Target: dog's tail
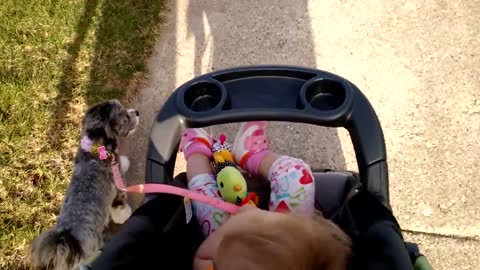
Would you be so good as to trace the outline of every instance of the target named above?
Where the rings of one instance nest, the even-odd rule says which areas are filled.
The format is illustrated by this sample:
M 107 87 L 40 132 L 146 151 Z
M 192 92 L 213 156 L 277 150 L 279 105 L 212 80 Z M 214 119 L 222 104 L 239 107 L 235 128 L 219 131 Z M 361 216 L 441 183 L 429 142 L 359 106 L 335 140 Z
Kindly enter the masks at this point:
M 32 264 L 37 267 L 41 267 L 49 269 L 71 269 L 82 260 L 84 253 L 78 240 L 68 231 L 55 231 L 55 229 L 51 229 L 41 234 L 33 241 L 31 253 Z

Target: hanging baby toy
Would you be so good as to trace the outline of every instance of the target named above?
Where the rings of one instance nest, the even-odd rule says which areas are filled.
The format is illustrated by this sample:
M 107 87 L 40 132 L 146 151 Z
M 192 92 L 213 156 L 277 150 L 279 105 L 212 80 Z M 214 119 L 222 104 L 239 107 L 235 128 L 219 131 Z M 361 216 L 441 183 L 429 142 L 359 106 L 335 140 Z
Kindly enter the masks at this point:
M 238 205 L 251 204 L 256 205 L 258 202 L 258 196 L 254 193 L 247 193 L 247 183 L 241 172 L 238 170 L 231 152 L 231 146 L 226 141 L 226 136 L 222 133 L 217 141 L 215 138 L 212 147 L 213 156 L 212 165 L 216 174 L 217 184 L 220 194 L 225 201 Z

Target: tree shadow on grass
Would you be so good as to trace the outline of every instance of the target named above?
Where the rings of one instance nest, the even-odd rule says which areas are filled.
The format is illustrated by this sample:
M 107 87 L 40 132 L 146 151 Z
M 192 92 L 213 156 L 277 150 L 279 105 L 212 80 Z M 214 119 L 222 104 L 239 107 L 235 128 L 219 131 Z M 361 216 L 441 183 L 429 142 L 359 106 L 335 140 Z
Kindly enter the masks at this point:
M 163 1 L 135 0 L 86 0 L 84 12 L 78 23 L 75 37 L 68 49 L 68 56 L 63 65 L 63 74 L 57 87 L 59 93 L 54 103 L 53 117 L 50 132 L 50 144 L 53 149 L 61 149 L 65 138 L 65 131 L 69 126 L 74 128 L 79 123 L 74 123 L 67 118 L 72 101 L 79 96 L 83 97 L 88 106 L 105 99 L 116 98 L 127 100 L 135 94 L 145 70 L 145 61 L 152 51 L 155 41 L 156 32 L 161 22 L 161 13 L 164 6 Z M 84 45 L 88 40 L 88 34 L 95 22 L 99 22 L 94 32 L 95 38 L 89 70 L 89 75 L 87 81 L 82 81 L 81 74 L 77 65 Z
M 101 15 L 100 24 L 96 32 L 95 54 L 91 64 L 90 80 L 87 90 L 86 96 L 87 104 L 90 105 L 104 99 L 117 97 L 125 94 L 127 90 L 138 90 L 139 80 L 146 68 L 145 61 L 150 55 L 153 48 L 158 27 L 161 21 L 161 12 L 163 8 L 163 1 L 137 0 L 108 0 L 104 2 Z
M 96 9 L 99 3 L 99 0 L 87 0 L 85 3 L 84 11 L 77 24 L 75 38 L 71 43 L 67 50 L 68 56 L 63 64 L 63 72 L 57 87 L 58 94 L 53 103 L 54 103 L 52 124 L 49 131 L 49 139 L 50 146 L 54 149 L 61 149 L 63 138 L 62 132 L 68 123 L 68 119 L 65 114 L 69 111 L 70 103 L 74 96 L 75 90 L 78 89 L 78 83 L 79 73 L 76 63 L 78 62 L 82 45 L 85 41 L 88 32 L 93 22 L 96 13 Z

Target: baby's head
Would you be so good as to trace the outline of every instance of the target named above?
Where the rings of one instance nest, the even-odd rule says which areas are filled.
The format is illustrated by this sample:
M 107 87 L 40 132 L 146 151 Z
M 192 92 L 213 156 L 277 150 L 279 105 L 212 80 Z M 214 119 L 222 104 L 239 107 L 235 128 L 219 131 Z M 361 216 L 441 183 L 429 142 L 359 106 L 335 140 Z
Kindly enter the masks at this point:
M 280 270 L 342 270 L 347 268 L 347 263 L 351 253 L 351 241 L 348 236 L 335 225 L 319 215 L 306 216 L 263 211 L 252 207 L 253 208 L 243 208 L 240 214 L 233 216 L 225 225 L 225 233 L 220 243 L 214 262 L 214 270 L 254 270 L 258 269 L 265 270 L 271 269 Z

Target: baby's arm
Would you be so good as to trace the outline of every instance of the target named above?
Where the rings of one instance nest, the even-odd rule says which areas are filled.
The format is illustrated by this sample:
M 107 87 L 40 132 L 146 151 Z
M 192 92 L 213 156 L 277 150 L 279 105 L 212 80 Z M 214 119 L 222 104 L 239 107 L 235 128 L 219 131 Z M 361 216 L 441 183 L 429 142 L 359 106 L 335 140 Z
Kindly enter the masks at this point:
M 187 161 L 187 169 L 188 189 L 207 196 L 213 198 L 221 199 L 218 189 L 216 180 L 212 170 L 209 158 L 204 155 L 195 153 L 190 155 Z M 193 211 L 202 229 L 203 235 L 208 236 L 213 231 L 217 230 L 218 227 L 226 221 L 228 215 L 220 210 L 215 208 L 214 206 L 196 201 L 192 201 Z

